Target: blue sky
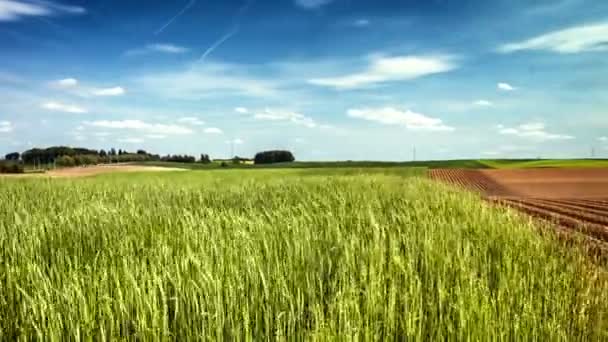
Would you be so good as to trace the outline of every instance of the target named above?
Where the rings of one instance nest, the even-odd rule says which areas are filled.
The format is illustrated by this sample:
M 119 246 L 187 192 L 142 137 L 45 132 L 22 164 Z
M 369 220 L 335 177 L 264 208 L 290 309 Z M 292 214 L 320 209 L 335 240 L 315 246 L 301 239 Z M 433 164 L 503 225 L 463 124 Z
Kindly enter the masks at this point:
M 415 145 L 418 159 L 526 157 L 588 157 L 593 147 L 597 156 L 608 156 L 608 1 L 561 0 L 547 1 L 502 0 L 369 1 L 341 0 L 205 0 L 159 1 L 109 0 L 76 1 L 0 0 L 0 154 L 56 144 L 99 148 L 145 149 L 159 153 L 207 153 L 216 157 L 227 157 L 233 145 L 238 155 L 249 156 L 262 149 L 291 148 L 300 160 L 370 159 L 410 160 Z

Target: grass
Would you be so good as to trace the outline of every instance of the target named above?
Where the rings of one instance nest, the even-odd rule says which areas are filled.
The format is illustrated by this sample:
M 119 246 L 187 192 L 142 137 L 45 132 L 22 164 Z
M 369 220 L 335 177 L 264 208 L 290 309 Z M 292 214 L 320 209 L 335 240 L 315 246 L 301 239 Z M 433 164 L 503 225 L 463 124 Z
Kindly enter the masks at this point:
M 175 172 L 136 174 L 112 174 L 82 179 L 0 179 L 0 332 L 0 340 L 50 340 L 123 338 L 149 340 L 244 340 L 291 339 L 330 340 L 345 339 L 374 340 L 608 340 L 608 276 L 605 269 L 592 263 L 579 247 L 566 248 L 550 234 L 540 234 L 531 221 L 514 213 L 487 206 L 473 194 L 460 192 L 421 177 L 424 169 L 392 168 L 365 169 L 227 170 L 223 172 Z
M 280 163 L 263 165 L 241 164 L 233 164 L 229 162 L 226 167 L 221 167 L 220 162 L 213 162 L 209 164 L 191 163 L 155 162 L 142 162 L 136 164 L 152 166 L 173 167 L 195 170 L 224 169 L 224 168 L 235 169 L 315 169 L 328 168 L 332 169 L 341 168 L 393 168 L 414 167 L 437 168 L 489 168 L 486 164 L 476 160 L 447 160 L 445 161 L 387 162 L 385 161 L 345 161 L 317 162 L 313 161 L 307 162 L 298 161 L 290 163 Z
M 191 163 L 155 162 L 147 162 L 137 163 L 142 165 L 185 168 L 183 169 L 198 170 L 223 169 L 225 168 L 234 169 L 303 169 L 335 168 L 400 168 L 407 167 L 444 168 L 485 169 L 522 168 L 578 168 L 601 167 L 608 167 L 608 159 L 482 159 L 478 160 L 468 159 L 457 160 L 419 161 L 397 162 L 369 161 L 348 161 L 326 162 L 303 162 L 281 163 L 266 165 L 238 164 L 227 163 L 227 167 L 221 167 L 219 162 L 214 162 L 209 164 Z

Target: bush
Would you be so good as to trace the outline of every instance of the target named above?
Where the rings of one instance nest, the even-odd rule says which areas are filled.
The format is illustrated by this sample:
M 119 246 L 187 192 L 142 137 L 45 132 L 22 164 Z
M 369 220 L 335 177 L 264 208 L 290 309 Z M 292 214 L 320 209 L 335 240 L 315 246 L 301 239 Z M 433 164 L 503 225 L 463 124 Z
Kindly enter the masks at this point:
M 255 155 L 254 162 L 256 164 L 267 164 L 287 162 L 292 162 L 296 159 L 290 151 L 278 150 L 274 150 L 272 151 L 268 151 L 260 152 Z
M 196 158 L 194 156 L 184 155 L 168 155 L 166 156 L 161 158 L 162 161 L 174 162 L 187 163 L 192 163 L 196 162 Z
M 75 166 L 75 159 L 71 157 L 66 155 L 64 156 L 59 157 L 56 159 L 56 163 L 58 166 L 67 167 L 71 167 Z
M 24 172 L 24 170 L 23 165 L 17 163 L 9 162 L 0 162 L 0 173 L 13 174 L 25 173 Z

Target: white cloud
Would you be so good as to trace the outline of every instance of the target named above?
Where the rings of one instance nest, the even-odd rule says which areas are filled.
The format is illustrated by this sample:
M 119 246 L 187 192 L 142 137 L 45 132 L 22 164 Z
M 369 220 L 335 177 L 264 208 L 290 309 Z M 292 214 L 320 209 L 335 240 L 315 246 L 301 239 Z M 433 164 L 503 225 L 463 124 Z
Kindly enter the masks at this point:
M 247 108 L 243 107 L 237 107 L 233 110 L 235 110 L 235 112 L 243 114 L 246 114 L 250 111 Z
M 608 23 L 598 23 L 596 24 L 584 25 L 556 31 L 535 37 L 521 42 L 506 44 L 499 47 L 498 51 L 504 53 L 510 53 L 523 50 L 542 50 L 551 51 L 564 54 L 578 53 L 586 51 L 604 51 L 608 50 Z
M 244 144 L 244 140 L 243 140 L 239 138 L 234 138 L 236 139 L 228 140 L 224 141 L 228 144 L 232 144 L 239 145 Z
M 271 97 L 277 95 L 277 85 L 276 81 L 258 79 L 249 75 L 251 67 L 238 65 L 206 62 L 202 64 L 194 65 L 184 70 L 171 72 L 147 74 L 134 80 L 142 88 L 155 95 L 163 98 L 195 100 L 221 95 L 235 95 L 249 97 Z
M 529 123 L 522 124 L 516 127 L 506 127 L 502 125 L 498 125 L 497 128 L 499 133 L 505 135 L 511 135 L 523 138 L 540 141 L 559 140 L 570 140 L 575 138 L 569 135 L 559 134 L 550 133 L 545 130 L 545 124 L 538 122 L 533 122 Z
M 441 119 L 427 116 L 423 114 L 413 112 L 409 110 L 403 111 L 390 107 L 386 107 L 382 108 L 349 109 L 346 114 L 351 117 L 365 120 L 378 122 L 387 125 L 399 125 L 411 130 L 436 131 L 452 131 L 455 129 L 444 124 Z
M 52 86 L 56 88 L 70 88 L 74 87 L 78 85 L 78 81 L 76 79 L 72 78 L 66 78 L 64 79 L 58 80 L 51 83 Z
M 92 91 L 92 94 L 96 96 L 120 96 L 125 94 L 125 92 L 124 88 L 120 87 L 113 87 L 111 88 L 104 88 L 96 89 Z
M 156 134 L 149 134 L 145 135 L 146 138 L 151 139 L 165 139 L 166 137 L 166 135 Z
M 450 57 L 440 56 L 399 56 L 395 57 L 376 57 L 372 59 L 371 63 L 365 71 L 343 76 L 311 79 L 308 82 L 315 85 L 331 87 L 341 90 L 359 88 L 386 82 L 403 81 L 417 78 L 428 75 L 450 71 L 457 68 Z
M 221 129 L 214 127 L 211 127 L 204 129 L 204 133 L 211 134 L 223 134 L 223 131 Z
M 293 111 L 277 109 L 268 109 L 254 113 L 254 119 L 260 120 L 275 121 L 288 121 L 293 123 L 299 125 L 305 126 L 309 128 L 313 128 L 317 126 L 316 122 L 311 118 L 299 113 Z
M 183 117 L 176 120 L 180 123 L 191 125 L 200 126 L 205 125 L 205 122 L 196 117 Z
M 186 53 L 191 50 L 185 47 L 167 43 L 155 43 L 153 44 L 149 44 L 142 48 L 132 49 L 125 52 L 125 56 L 135 56 L 158 52 L 156 53 L 175 54 L 182 54 Z
M 332 0 L 295 0 L 296 5 L 302 8 L 307 9 L 316 9 L 326 5 L 334 1 Z
M 365 27 L 370 25 L 370 21 L 367 19 L 359 19 L 354 22 L 354 26 L 359 27 Z
M 604 136 L 600 137 L 597 139 L 602 142 L 608 142 L 608 137 Z
M 13 131 L 14 127 L 11 122 L 7 121 L 0 121 L 0 133 L 8 133 Z
M 111 135 L 111 133 L 107 132 L 97 132 L 93 133 L 94 136 L 99 137 L 106 137 Z
M 144 141 L 144 140 L 140 138 L 136 138 L 130 137 L 129 138 L 125 138 L 117 139 L 117 142 L 133 144 L 143 143 Z
M 0 0 L 0 21 L 14 21 L 19 20 L 25 17 L 29 17 L 50 16 L 62 14 L 83 14 L 87 12 L 84 8 L 77 6 L 71 6 L 59 4 L 48 1 L 34 0 L 36 1 L 10 0 Z
M 140 131 L 152 134 L 177 135 L 184 134 L 190 134 L 194 132 L 190 128 L 178 125 L 169 124 L 151 123 L 144 122 L 140 120 L 119 120 L 115 121 L 103 120 L 97 120 L 99 121 L 84 122 L 85 125 L 102 128 L 111 129 L 120 129 Z
M 501 82 L 497 84 L 497 88 L 500 90 L 505 91 L 513 91 L 518 89 L 507 83 Z
M 51 101 L 49 102 L 43 103 L 41 107 L 47 110 L 59 112 L 61 112 L 77 114 L 87 113 L 89 111 L 88 110 L 82 107 L 76 106 L 78 105 L 73 105 L 61 103 L 60 102 Z
M 490 101 L 486 100 L 478 100 L 473 102 L 473 104 L 477 106 L 483 106 L 488 107 L 486 106 L 491 106 L 495 105 Z

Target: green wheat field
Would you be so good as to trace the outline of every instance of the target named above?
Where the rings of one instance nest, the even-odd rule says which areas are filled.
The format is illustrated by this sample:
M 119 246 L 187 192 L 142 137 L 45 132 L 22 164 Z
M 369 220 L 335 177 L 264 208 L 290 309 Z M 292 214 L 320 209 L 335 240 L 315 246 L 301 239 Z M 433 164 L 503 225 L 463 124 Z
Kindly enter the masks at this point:
M 224 170 L 115 174 L 78 179 L 0 178 L 0 340 L 219 340 L 456 340 L 460 341 L 509 340 L 608 340 L 608 276 L 605 266 L 591 258 L 581 245 L 566 246 L 547 228 L 513 211 L 491 207 L 476 196 L 425 179 L 423 168 L 383 168 Z

